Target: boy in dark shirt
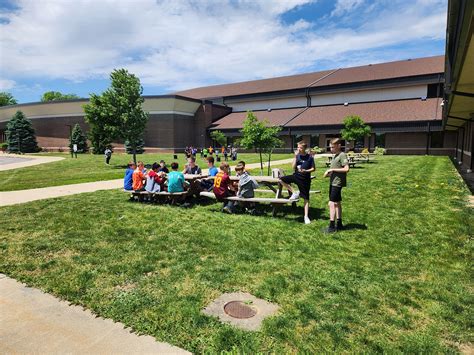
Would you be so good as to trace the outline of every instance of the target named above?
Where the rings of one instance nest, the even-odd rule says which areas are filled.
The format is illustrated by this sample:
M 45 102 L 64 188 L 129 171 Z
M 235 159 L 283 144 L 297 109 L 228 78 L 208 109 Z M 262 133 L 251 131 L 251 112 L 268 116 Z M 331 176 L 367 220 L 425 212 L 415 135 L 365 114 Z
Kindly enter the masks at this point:
M 226 205 L 224 198 L 235 195 L 235 189 L 230 179 L 229 174 L 230 168 L 228 163 L 222 162 L 220 165 L 220 170 L 216 176 L 215 175 L 213 191 L 218 201 L 224 202 L 223 212 L 229 213 L 233 213 L 233 207 L 234 205 L 232 201 L 228 201 Z
M 342 188 L 346 186 L 346 177 L 349 167 L 347 156 L 344 152 L 341 152 L 341 144 L 340 139 L 337 138 L 332 140 L 330 144 L 332 153 L 335 154 L 331 162 L 330 168 L 324 173 L 324 177 L 330 177 L 329 196 L 330 220 L 330 224 L 326 231 L 328 233 L 332 233 L 343 229 L 342 218 Z M 335 225 L 335 219 L 337 219 L 337 225 Z
M 309 197 L 311 182 L 311 174 L 315 169 L 315 165 L 313 157 L 306 152 L 307 145 L 304 141 L 297 144 L 298 149 L 293 160 L 292 165 L 295 174 L 281 177 L 280 181 L 283 186 L 289 190 L 292 194 L 290 198 L 296 200 L 301 196 L 304 200 L 304 224 L 310 224 L 311 222 L 309 218 Z M 299 192 L 294 192 L 293 188 L 289 184 L 294 183 L 299 187 Z

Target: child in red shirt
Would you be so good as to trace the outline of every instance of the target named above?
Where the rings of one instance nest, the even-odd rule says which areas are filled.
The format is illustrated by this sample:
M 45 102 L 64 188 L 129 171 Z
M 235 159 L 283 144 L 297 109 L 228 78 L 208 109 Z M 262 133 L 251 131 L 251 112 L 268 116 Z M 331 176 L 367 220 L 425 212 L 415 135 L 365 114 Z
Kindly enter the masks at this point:
M 223 212 L 229 213 L 233 213 L 234 202 L 230 201 L 226 202 L 224 198 L 235 195 L 235 188 L 230 179 L 229 174 L 230 168 L 228 162 L 222 162 L 220 165 L 220 170 L 216 176 L 215 175 L 213 191 L 218 201 L 224 202 Z

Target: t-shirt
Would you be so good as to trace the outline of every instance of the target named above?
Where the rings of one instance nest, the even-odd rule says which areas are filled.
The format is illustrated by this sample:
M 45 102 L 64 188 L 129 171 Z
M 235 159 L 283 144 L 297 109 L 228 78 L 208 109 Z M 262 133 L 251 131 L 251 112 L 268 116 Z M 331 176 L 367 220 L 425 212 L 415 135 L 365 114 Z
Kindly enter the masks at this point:
M 133 188 L 133 175 L 134 169 L 128 168 L 127 168 L 125 172 L 124 181 L 124 190 L 132 190 Z
M 162 179 L 155 171 L 152 170 L 148 172 L 145 190 L 149 192 L 154 192 L 161 191 L 162 189 L 163 180 Z
M 172 193 L 177 192 L 183 192 L 184 190 L 183 185 L 185 180 L 184 177 L 183 173 L 177 171 L 173 171 L 168 174 L 168 192 Z
M 216 176 L 214 180 L 214 184 L 213 191 L 217 198 L 223 198 L 229 195 L 229 186 L 231 185 L 231 181 L 229 176 L 227 173 L 220 171 Z
M 340 152 L 340 153 L 334 156 L 331 162 L 330 168 L 333 169 L 337 169 L 342 168 L 348 164 L 348 161 L 347 156 L 344 152 Z M 345 187 L 346 185 L 346 173 L 338 172 L 332 172 L 331 176 L 330 177 L 330 185 L 337 187 Z
M 214 166 L 210 168 L 209 169 L 209 176 L 216 176 L 218 173 L 218 169 Z
M 195 165 L 192 169 L 190 166 L 186 166 L 185 171 L 186 174 L 201 174 L 201 168 L 200 170 L 199 166 Z
M 243 172 L 239 177 L 239 185 L 238 196 L 241 197 L 246 198 L 250 198 L 254 197 L 254 189 L 258 187 L 258 185 L 255 181 L 247 172 Z
M 167 167 L 166 166 L 164 167 L 160 167 L 158 170 L 158 172 L 165 172 L 167 175 L 169 172 L 169 171 Z
M 143 181 L 145 178 L 145 177 L 144 173 L 137 168 L 133 173 L 133 190 L 140 190 L 144 187 L 143 182 Z
M 306 154 L 304 155 L 298 154 L 296 157 L 296 168 L 301 167 L 301 169 L 307 170 L 312 168 L 315 167 L 314 159 L 310 154 Z M 298 168 L 295 173 L 303 177 L 308 178 L 310 177 L 310 173 L 306 172 L 300 172 L 299 173 Z

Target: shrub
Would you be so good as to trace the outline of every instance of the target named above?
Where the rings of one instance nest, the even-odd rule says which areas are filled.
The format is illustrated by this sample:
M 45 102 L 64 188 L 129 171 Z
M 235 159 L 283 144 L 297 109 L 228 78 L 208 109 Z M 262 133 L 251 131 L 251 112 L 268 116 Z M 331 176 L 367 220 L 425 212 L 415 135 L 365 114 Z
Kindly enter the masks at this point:
M 374 152 L 377 155 L 382 155 L 386 154 L 386 149 L 381 147 L 375 147 Z
M 313 151 L 317 154 L 322 153 L 324 151 L 323 148 L 318 147 L 320 146 L 316 146 L 312 148 L 312 152 Z
M 1 143 L 0 145 L 0 149 L 3 151 L 1 152 L 5 152 L 8 148 L 8 143 Z
M 368 148 L 364 148 L 361 153 L 364 154 L 369 154 L 369 152 Z

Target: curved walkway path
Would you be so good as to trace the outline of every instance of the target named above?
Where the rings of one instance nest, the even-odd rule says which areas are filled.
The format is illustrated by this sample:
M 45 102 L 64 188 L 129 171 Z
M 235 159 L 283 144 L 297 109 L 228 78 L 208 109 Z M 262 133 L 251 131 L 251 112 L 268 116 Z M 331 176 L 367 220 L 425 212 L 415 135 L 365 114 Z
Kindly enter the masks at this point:
M 57 157 L 35 156 L 29 155 L 7 154 L 4 153 L 0 155 L 0 171 L 10 170 L 19 168 L 32 166 L 47 163 L 53 162 L 66 159 L 62 157 Z
M 52 198 L 96 191 L 123 188 L 123 179 L 117 179 L 115 180 L 101 181 L 77 184 L 66 185 L 24 190 L 0 192 L 0 206 L 5 206 L 29 202 L 43 199 Z M 293 159 L 286 159 L 271 162 L 273 166 L 281 165 L 291 163 Z M 247 164 L 247 168 L 252 169 L 260 167 L 260 163 L 255 163 L 251 164 Z M 203 173 L 207 173 L 207 169 L 203 169 Z M 264 162 L 264 168 L 268 165 Z

